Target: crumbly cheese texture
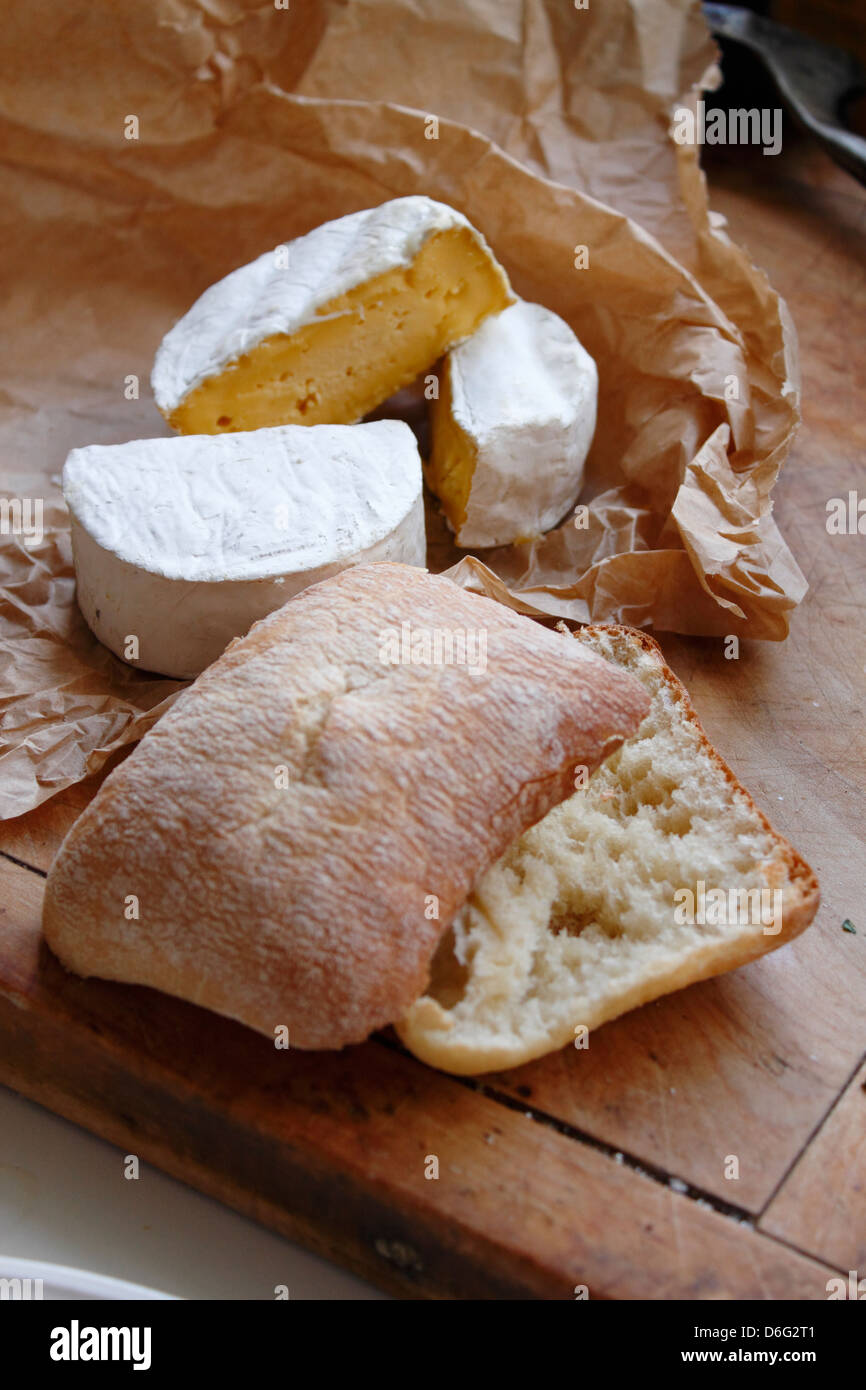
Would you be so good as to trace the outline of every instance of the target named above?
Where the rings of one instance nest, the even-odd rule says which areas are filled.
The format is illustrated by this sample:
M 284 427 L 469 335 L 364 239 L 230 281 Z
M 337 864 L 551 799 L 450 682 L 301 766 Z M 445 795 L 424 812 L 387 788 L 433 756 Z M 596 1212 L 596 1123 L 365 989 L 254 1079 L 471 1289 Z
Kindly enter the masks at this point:
M 818 886 L 810 870 L 769 824 L 709 744 L 678 681 L 667 669 L 654 643 L 628 629 L 597 628 L 580 635 L 585 645 L 638 677 L 651 698 L 651 707 L 638 732 L 608 759 L 588 782 L 526 833 L 481 877 L 434 958 L 430 983 L 398 1029 L 403 1042 L 420 1058 L 449 1072 L 469 1074 L 512 1067 L 574 1042 L 581 1028 L 590 1029 L 662 994 L 741 964 L 788 940 L 810 922 L 818 903 Z M 781 913 L 773 920 L 774 934 L 765 934 L 762 921 L 699 922 L 699 884 L 705 890 L 766 890 L 767 919 L 773 911 L 772 889 L 780 891 Z M 688 901 L 674 896 L 681 888 L 694 893 L 695 924 L 677 920 L 676 909 Z
M 151 383 L 157 406 L 181 433 L 220 433 L 284 424 L 353 423 L 434 364 L 441 354 L 474 331 L 486 316 L 503 308 L 513 299 L 507 277 L 482 236 L 457 210 L 423 196 L 401 198 L 337 219 L 268 252 L 211 286 L 166 336 L 156 356 Z
M 94 634 L 118 656 L 144 669 L 181 677 L 193 677 L 219 656 L 229 642 L 305 587 L 361 561 L 392 560 L 423 568 L 426 560 L 421 464 L 413 432 L 401 421 L 382 421 L 358 426 L 281 427 L 231 435 L 164 438 L 77 449 L 68 456 L 63 473 L 63 490 L 70 513 L 79 605 Z
M 472 337 L 451 352 L 443 365 L 439 397 L 431 403 L 432 452 L 425 476 L 438 497 L 459 546 L 489 547 L 537 537 L 555 526 L 578 498 L 596 421 L 598 381 L 596 365 L 567 323 L 542 305 L 519 301 L 486 320 Z

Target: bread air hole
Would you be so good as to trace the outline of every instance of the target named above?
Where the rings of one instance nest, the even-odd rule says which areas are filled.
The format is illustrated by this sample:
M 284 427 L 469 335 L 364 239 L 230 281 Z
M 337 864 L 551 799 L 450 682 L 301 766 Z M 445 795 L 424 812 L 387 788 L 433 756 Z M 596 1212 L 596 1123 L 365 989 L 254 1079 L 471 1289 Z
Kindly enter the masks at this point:
M 462 999 L 465 993 L 470 973 L 469 965 L 463 966 L 456 956 L 456 943 L 453 925 L 444 935 L 440 941 L 431 963 L 430 983 L 426 992 L 437 1000 L 443 1008 L 451 1009 Z
M 597 925 L 609 936 L 613 937 L 621 934 L 617 929 L 600 921 L 597 910 L 580 910 L 562 905 L 553 908 L 549 921 L 548 929 L 554 937 L 564 933 L 570 936 L 579 936 L 588 926 Z
M 674 807 L 661 818 L 661 826 L 663 833 L 681 838 L 689 834 L 693 827 L 692 816 L 685 807 Z

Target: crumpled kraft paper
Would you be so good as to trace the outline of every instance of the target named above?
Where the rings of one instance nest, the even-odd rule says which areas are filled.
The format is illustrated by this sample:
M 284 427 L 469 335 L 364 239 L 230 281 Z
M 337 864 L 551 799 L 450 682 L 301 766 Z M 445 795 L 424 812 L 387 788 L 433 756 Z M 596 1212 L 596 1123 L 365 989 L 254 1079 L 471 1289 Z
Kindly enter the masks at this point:
M 50 526 L 41 545 L 30 548 L 15 537 L 0 550 L 0 649 L 7 664 L 2 676 L 0 768 L 0 801 L 7 816 L 20 813 L 20 803 L 31 796 L 33 805 L 101 767 L 111 752 L 142 736 L 187 682 L 142 676 L 95 642 L 77 607 L 69 536 L 60 507 L 54 507 L 45 519 Z
M 0 81 L 0 152 L 3 162 L 1 319 L 9 352 L 0 397 L 0 494 L 44 500 L 46 535 L 39 546 L 0 534 L 0 816 L 16 816 L 102 765 L 112 750 L 141 736 L 179 689 L 180 683 L 131 671 L 93 640 L 78 614 L 57 479 L 69 447 L 167 434 L 147 386 L 154 351 L 167 328 L 205 287 L 237 265 L 329 218 L 403 194 L 425 193 L 456 205 L 483 230 L 523 296 L 546 303 L 569 321 L 600 366 L 599 422 L 587 469 L 585 528 L 570 520 L 539 542 L 469 556 L 455 548 L 435 507 L 430 514 L 430 566 L 528 613 L 581 620 L 617 620 L 674 631 L 781 639 L 806 585 L 771 516 L 770 491 L 797 421 L 796 346 L 784 306 L 710 211 L 694 149 L 674 146 L 667 133 L 671 107 L 694 99 L 693 84 L 712 82 L 713 45 L 689 0 L 594 0 L 585 12 L 557 0 L 359 0 L 350 5 L 292 0 L 289 10 L 233 0 L 50 4 L 37 0 L 11 13 Z M 577 246 L 588 248 L 589 268 L 574 265 Z M 137 139 L 124 139 L 130 115 L 138 119 Z

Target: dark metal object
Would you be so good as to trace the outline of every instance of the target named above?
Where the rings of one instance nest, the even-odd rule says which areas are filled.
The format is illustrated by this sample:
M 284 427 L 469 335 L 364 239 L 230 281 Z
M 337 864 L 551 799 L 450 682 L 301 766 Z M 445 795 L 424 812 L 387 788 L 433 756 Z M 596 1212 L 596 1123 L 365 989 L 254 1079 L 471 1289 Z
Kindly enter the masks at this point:
M 703 13 L 714 35 L 743 45 L 757 55 L 771 75 L 783 99 L 799 121 L 835 161 L 861 182 L 866 184 L 866 141 L 842 124 L 841 114 L 845 100 L 866 89 L 866 73 L 857 60 L 843 49 L 825 44 L 750 11 L 726 4 L 704 3 Z

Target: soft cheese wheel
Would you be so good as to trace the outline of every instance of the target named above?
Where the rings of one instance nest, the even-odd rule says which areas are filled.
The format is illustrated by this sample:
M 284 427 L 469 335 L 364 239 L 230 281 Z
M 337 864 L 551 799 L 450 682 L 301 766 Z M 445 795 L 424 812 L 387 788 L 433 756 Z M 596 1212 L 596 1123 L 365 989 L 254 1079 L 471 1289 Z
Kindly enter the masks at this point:
M 432 449 L 426 479 L 438 498 L 459 546 L 490 547 L 536 537 L 555 526 L 575 501 L 582 485 L 584 464 L 595 430 L 598 380 L 595 363 L 564 320 L 541 305 L 519 301 L 484 322 L 474 335 L 451 352 L 443 364 L 438 399 L 431 403 Z
M 426 556 L 421 464 L 413 432 L 401 421 L 384 421 L 355 426 L 284 427 L 230 435 L 163 438 L 72 450 L 63 469 L 63 490 L 70 514 L 79 606 L 93 633 L 118 656 L 141 668 L 177 677 L 194 677 L 219 656 L 229 642 L 302 589 L 359 562 L 389 560 L 424 567 Z
M 269 251 L 209 288 L 165 337 L 156 357 L 151 381 L 157 406 L 181 433 L 215 433 L 283 424 L 353 423 L 428 368 L 453 345 L 473 333 L 485 317 L 504 308 L 512 299 L 508 279 L 482 236 L 453 208 L 425 197 L 404 197 L 324 224 L 303 237 Z

